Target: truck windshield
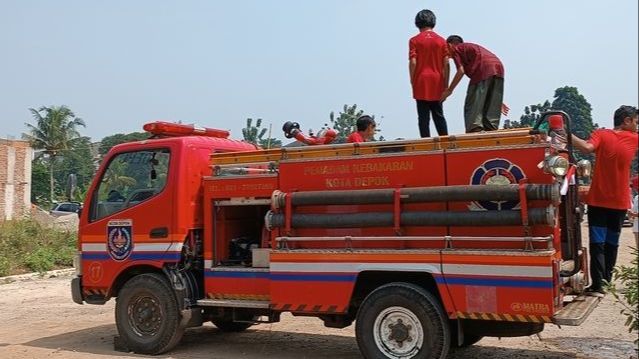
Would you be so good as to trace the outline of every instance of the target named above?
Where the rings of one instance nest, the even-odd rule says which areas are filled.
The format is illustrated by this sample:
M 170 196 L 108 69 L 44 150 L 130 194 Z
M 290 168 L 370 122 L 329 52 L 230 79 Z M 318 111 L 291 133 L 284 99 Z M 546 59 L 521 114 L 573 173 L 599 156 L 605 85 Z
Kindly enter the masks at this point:
M 100 180 L 96 193 L 93 197 L 91 209 L 91 220 L 96 220 L 105 217 L 129 207 L 145 202 L 163 190 L 167 180 L 169 166 L 170 154 L 168 149 L 156 149 L 122 153 L 115 156 L 109 163 Z

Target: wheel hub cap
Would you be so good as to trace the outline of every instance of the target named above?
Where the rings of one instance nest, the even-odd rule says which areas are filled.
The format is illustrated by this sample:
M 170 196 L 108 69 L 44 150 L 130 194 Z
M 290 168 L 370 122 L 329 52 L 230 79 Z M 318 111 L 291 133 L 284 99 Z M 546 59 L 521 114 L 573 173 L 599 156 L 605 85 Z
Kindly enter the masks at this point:
M 132 328 L 137 335 L 142 336 L 152 336 L 157 334 L 162 322 L 162 313 L 161 308 L 158 302 L 155 298 L 148 296 L 140 296 L 132 301 L 128 306 L 129 320 Z
M 389 307 L 380 312 L 375 321 L 374 326 L 374 339 L 377 346 L 388 358 L 412 358 L 417 354 L 423 345 L 424 337 L 423 328 L 420 321 L 414 313 L 408 309 L 403 307 Z

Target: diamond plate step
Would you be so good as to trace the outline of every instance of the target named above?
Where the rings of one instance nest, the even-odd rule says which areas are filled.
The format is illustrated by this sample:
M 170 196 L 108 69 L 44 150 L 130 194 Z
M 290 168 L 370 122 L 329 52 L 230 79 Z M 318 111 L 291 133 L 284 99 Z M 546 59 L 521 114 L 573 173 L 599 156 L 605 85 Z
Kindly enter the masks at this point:
M 584 322 L 601 300 L 602 298 L 586 296 L 579 296 L 568 303 L 559 311 L 553 316 L 553 322 L 558 325 L 577 326 Z

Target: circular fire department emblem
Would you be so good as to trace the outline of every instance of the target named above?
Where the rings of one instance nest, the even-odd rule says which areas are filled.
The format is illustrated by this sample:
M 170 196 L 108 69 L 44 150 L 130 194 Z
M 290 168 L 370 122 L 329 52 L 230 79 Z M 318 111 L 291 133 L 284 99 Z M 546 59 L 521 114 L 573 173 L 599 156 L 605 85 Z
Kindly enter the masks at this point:
M 500 158 L 485 161 L 480 167 L 476 168 L 471 177 L 471 185 L 502 185 L 517 184 L 522 179 L 526 177 L 521 168 L 507 160 Z M 515 208 L 519 205 L 519 201 L 473 201 L 470 207 L 475 210 L 511 210 Z
M 109 226 L 108 233 L 108 239 L 107 244 L 109 253 L 111 257 L 115 260 L 120 261 L 124 260 L 128 258 L 132 251 L 133 245 L 131 235 L 131 226 Z

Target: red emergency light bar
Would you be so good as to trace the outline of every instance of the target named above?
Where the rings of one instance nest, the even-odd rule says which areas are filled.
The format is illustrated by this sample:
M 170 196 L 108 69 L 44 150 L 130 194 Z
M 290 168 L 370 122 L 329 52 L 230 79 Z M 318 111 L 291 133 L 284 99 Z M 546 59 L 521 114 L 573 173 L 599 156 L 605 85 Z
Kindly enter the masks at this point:
M 189 125 L 159 121 L 147 123 L 143 127 L 144 130 L 154 135 L 163 136 L 203 136 L 221 138 L 228 138 L 230 135 L 229 131 L 196 126 L 197 125 Z

